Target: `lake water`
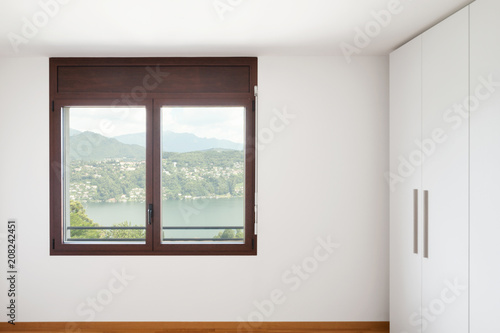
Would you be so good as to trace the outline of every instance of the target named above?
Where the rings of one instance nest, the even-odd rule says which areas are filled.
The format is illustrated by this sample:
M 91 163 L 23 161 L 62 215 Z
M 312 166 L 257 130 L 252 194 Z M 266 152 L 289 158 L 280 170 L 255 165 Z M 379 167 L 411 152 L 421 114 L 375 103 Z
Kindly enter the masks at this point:
M 163 226 L 187 226 L 191 227 L 198 226 L 244 226 L 244 198 L 231 198 L 227 199 L 208 199 L 169 201 L 164 201 L 162 205 L 162 219 Z M 109 226 L 126 221 L 130 222 L 132 225 L 143 226 L 146 224 L 146 203 L 85 203 L 84 206 L 89 217 L 102 226 Z M 166 231 L 165 237 L 174 238 L 206 237 L 211 238 L 224 229 L 219 230 L 170 230 Z M 159 212 L 155 208 L 155 213 Z

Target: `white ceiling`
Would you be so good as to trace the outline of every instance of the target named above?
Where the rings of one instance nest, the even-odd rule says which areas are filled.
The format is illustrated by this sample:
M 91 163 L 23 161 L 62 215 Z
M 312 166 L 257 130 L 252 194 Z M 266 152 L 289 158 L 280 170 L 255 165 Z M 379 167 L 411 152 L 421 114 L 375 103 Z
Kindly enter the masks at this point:
M 219 56 L 306 55 L 342 55 L 341 45 L 354 45 L 355 28 L 364 29 L 372 26 L 375 21 L 373 13 L 388 9 L 388 4 L 400 2 L 399 13 L 390 15 L 390 23 L 374 33 L 369 46 L 359 48 L 359 55 L 371 55 L 386 54 L 410 39 L 471 2 L 471 0 L 148 0 L 0 0 L 0 56 L 207 56 Z M 46 15 L 42 8 L 43 3 L 52 4 L 47 7 L 53 10 L 53 16 Z M 27 22 L 36 23 L 40 26 L 37 31 L 29 30 Z M 18 39 L 17 52 L 9 39 Z M 220 6 L 217 12 L 216 5 Z

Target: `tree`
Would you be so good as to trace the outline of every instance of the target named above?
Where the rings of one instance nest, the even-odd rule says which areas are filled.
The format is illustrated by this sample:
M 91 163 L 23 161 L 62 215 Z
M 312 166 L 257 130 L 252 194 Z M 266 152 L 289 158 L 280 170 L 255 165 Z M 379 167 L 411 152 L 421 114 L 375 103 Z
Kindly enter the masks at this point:
M 110 229 L 105 231 L 102 238 L 107 239 L 145 239 L 145 229 Z M 113 225 L 113 227 L 131 227 L 133 226 L 129 221 L 126 221 Z
M 145 229 L 107 229 L 102 230 L 71 230 L 70 238 L 87 239 L 145 239 Z M 88 217 L 82 203 L 75 201 L 70 201 L 70 225 L 73 227 L 100 227 L 99 223 L 94 223 L 93 220 Z M 112 225 L 115 227 L 132 227 L 133 225 L 127 221 Z
M 99 227 L 99 224 L 93 222 L 93 220 L 88 217 L 81 202 L 71 200 L 70 203 L 70 226 L 75 227 Z M 101 230 L 70 230 L 70 238 L 87 239 L 96 239 L 101 238 Z
M 241 229 L 240 229 L 235 232 L 235 230 L 231 229 L 225 229 L 222 233 L 222 231 L 218 233 L 219 234 L 213 237 L 215 239 L 233 239 L 244 238 L 243 230 Z
M 236 234 L 236 237 L 234 238 L 244 238 L 244 234 L 243 229 L 239 229 Z

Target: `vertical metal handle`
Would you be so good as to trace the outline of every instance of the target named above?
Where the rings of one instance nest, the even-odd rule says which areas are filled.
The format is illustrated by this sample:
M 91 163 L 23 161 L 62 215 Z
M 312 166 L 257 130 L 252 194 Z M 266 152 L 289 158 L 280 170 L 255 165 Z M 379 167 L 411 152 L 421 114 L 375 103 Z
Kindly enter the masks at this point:
M 424 230 L 424 245 L 423 254 L 424 258 L 429 258 L 429 191 L 424 191 L 424 226 L 423 224 Z
M 153 208 L 153 204 L 149 204 L 148 207 L 147 214 L 148 220 L 148 224 L 150 225 L 152 224 Z
M 418 190 L 414 188 L 413 193 L 413 250 L 414 254 L 418 254 Z

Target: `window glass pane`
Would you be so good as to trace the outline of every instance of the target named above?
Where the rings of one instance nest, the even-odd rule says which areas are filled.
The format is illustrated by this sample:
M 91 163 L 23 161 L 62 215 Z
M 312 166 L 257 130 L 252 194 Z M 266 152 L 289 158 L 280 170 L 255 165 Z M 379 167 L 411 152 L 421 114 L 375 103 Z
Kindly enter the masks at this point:
M 245 134 L 245 107 L 163 107 L 161 111 L 162 119 L 162 217 L 163 235 L 162 239 L 164 243 L 244 243 L 245 171 L 245 156 L 244 152 Z
M 66 107 L 63 113 L 63 135 L 64 187 L 64 234 L 66 242 L 94 242 L 100 244 L 122 242 L 145 243 L 145 227 L 146 143 L 146 111 L 144 107 Z

